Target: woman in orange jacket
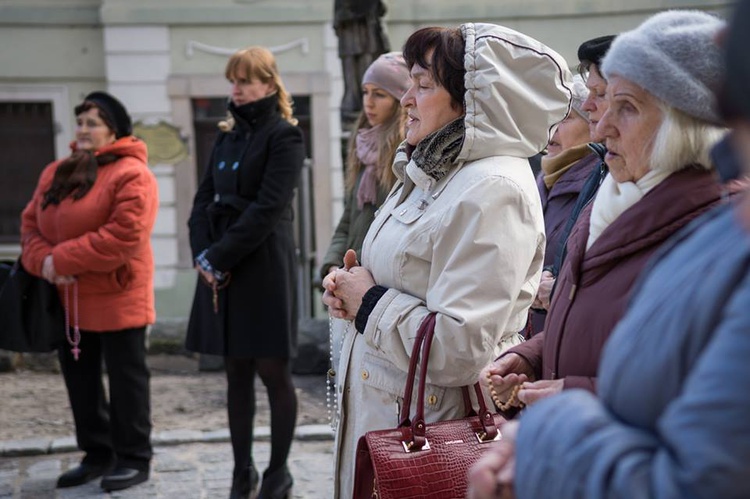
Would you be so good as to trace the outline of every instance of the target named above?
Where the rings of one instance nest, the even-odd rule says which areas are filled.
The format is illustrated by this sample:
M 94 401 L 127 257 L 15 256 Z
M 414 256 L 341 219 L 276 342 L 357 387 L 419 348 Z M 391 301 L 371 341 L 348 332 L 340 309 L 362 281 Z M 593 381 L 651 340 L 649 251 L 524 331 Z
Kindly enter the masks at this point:
M 22 263 L 29 272 L 56 284 L 66 310 L 68 346 L 61 347 L 58 353 L 74 417 L 78 447 L 86 454 L 80 464 L 62 474 L 57 483 L 58 488 L 84 484 L 104 474 L 101 485 L 107 491 L 123 489 L 147 480 L 152 455 L 149 380 L 150 375 L 146 362 L 146 327 L 155 321 L 153 282 L 154 265 L 150 237 L 158 207 L 157 183 L 147 164 L 146 144 L 133 136 L 130 117 L 122 104 L 106 92 L 92 92 L 76 109 L 76 135 L 70 156 L 47 166 L 42 172 L 32 199 L 22 214 Z M 109 401 L 102 385 L 102 357 L 109 377 Z

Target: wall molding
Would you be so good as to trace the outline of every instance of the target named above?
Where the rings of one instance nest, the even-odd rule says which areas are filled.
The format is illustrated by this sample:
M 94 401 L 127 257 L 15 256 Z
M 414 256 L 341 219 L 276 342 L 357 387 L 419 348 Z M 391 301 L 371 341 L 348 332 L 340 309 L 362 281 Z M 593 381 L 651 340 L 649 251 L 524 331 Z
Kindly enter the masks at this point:
M 214 46 L 193 40 L 186 42 L 186 56 L 191 59 L 197 51 L 207 53 L 212 55 L 227 56 L 234 54 L 239 49 Z M 309 39 L 305 37 L 290 42 L 285 44 L 271 47 L 267 47 L 272 53 L 276 54 L 288 51 L 299 47 L 302 53 L 306 55 L 309 53 Z

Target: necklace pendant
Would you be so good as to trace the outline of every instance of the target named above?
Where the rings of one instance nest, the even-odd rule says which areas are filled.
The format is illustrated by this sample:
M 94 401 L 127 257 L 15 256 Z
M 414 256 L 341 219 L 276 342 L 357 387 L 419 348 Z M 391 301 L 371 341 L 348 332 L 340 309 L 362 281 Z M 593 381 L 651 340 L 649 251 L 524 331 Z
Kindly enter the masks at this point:
M 79 355 L 81 351 L 78 347 L 79 346 L 74 346 L 71 350 L 71 352 L 73 355 L 75 361 L 78 361 L 79 357 Z

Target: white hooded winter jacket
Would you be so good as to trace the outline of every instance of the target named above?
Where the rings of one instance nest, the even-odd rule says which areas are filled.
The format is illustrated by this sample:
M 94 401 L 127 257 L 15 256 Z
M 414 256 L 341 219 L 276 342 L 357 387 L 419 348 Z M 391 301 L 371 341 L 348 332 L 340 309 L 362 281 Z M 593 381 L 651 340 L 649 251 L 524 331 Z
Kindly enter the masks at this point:
M 541 273 L 545 241 L 542 208 L 536 184 L 527 159 L 543 149 L 555 127 L 569 112 L 571 77 L 563 58 L 536 40 L 502 26 L 469 23 L 460 26 L 465 40 L 465 139 L 453 170 L 437 183 L 411 162 L 402 167 L 400 180 L 415 183 L 414 189 L 402 200 L 402 183 L 398 183 L 370 226 L 362 251 L 362 265 L 371 271 L 376 283 L 389 288 L 371 312 L 363 335 L 351 328 L 343 341 L 338 373 L 339 421 L 336 442 L 336 497 L 351 498 L 357 440 L 367 431 L 395 427 L 411 351 L 420 322 L 431 312 L 437 312 L 435 331 L 429 362 L 425 417 L 428 422 L 458 418 L 466 415 L 460 387 L 475 383 L 481 370 L 502 350 L 521 341 L 517 333 L 525 327 L 528 309 L 535 295 Z

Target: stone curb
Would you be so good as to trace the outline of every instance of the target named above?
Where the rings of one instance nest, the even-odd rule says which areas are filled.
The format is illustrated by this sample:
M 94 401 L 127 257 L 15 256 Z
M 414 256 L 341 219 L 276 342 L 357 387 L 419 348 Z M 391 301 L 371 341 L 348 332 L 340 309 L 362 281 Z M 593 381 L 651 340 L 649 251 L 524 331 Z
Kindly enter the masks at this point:
M 53 439 L 37 438 L 14 440 L 0 441 L 0 457 L 8 457 L 31 456 L 78 451 L 75 437 L 63 437 Z M 152 446 L 166 446 L 193 443 L 212 443 L 229 441 L 229 430 L 225 428 L 209 431 L 185 430 L 167 430 L 152 434 Z M 298 426 L 295 431 L 295 439 L 301 441 L 332 441 L 335 435 L 329 425 L 319 424 L 321 425 L 306 425 Z M 259 441 L 268 441 L 270 437 L 270 427 L 264 426 L 255 429 L 254 440 Z

